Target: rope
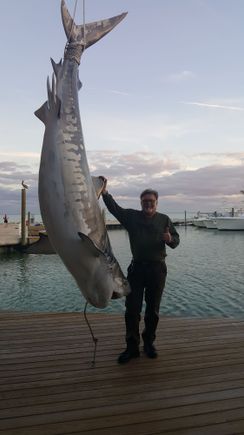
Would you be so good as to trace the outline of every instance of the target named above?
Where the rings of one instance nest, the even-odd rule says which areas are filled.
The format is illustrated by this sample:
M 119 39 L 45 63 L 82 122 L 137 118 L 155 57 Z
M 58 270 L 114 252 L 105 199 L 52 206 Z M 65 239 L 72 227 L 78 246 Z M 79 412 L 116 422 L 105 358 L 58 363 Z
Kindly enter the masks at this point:
M 78 0 L 76 0 L 75 3 L 72 20 L 72 24 L 69 36 L 66 43 L 64 52 L 66 53 L 69 45 L 70 43 L 72 33 L 75 21 L 75 18 L 77 6 Z M 86 30 L 85 19 L 85 0 L 83 0 L 83 48 L 84 46 L 83 51 L 84 51 L 86 47 L 86 33 L 85 28 Z
M 69 37 L 67 43 L 69 43 L 71 38 L 72 30 L 73 32 L 74 23 L 76 12 L 78 0 L 76 0 L 75 4 L 74 9 L 72 20 L 72 24 Z
M 96 352 L 97 348 L 97 344 L 98 340 L 94 335 L 90 324 L 88 320 L 86 315 L 86 311 L 88 303 L 89 302 L 86 302 L 84 310 L 84 314 L 85 320 L 89 328 L 92 337 L 93 343 L 94 341 L 94 346 L 93 359 L 91 365 L 93 367 L 95 367 Z
M 86 31 L 85 18 L 85 0 L 83 0 L 83 35 L 84 49 L 85 51 L 86 45 L 86 33 L 85 29 Z

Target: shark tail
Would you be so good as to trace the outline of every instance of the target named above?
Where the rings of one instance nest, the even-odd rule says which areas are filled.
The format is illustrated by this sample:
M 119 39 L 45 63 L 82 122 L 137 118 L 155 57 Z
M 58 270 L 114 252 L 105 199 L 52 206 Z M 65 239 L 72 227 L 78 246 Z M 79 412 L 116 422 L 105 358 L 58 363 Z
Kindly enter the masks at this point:
M 64 0 L 61 0 L 61 11 L 63 24 L 66 35 L 69 42 L 74 43 L 78 43 L 82 44 L 86 49 L 98 41 L 102 38 L 108 33 L 118 24 L 124 19 L 127 13 L 123 13 L 117 16 L 111 17 L 111 18 L 94 22 L 83 25 L 76 25 L 73 20 L 67 8 Z

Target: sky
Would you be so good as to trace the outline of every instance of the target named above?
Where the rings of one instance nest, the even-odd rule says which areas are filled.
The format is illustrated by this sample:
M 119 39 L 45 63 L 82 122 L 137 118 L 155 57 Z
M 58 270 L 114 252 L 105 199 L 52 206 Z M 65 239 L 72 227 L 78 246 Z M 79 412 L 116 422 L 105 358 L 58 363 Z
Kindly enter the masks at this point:
M 82 57 L 79 72 L 83 85 L 79 95 L 80 110 L 86 149 L 91 173 L 95 175 L 104 175 L 108 180 L 108 189 L 122 206 L 139 208 L 139 193 L 149 186 L 159 191 L 159 210 L 169 213 L 185 211 L 210 211 L 244 207 L 244 196 L 240 192 L 244 187 L 244 67 L 243 43 L 244 39 L 244 0 L 85 0 L 85 22 L 108 18 L 125 11 L 129 13 L 117 27 L 99 42 L 85 51 Z M 27 199 L 28 209 L 33 213 L 39 213 L 38 192 L 38 174 L 44 126 L 33 114 L 46 100 L 46 78 L 52 75 L 50 56 L 57 62 L 62 58 L 66 39 L 60 15 L 60 0 L 0 0 L 1 16 L 0 120 L 0 214 L 19 214 L 21 179 L 29 185 Z M 75 18 L 77 24 L 83 23 L 83 0 L 78 0 Z M 74 12 L 75 0 L 65 0 L 72 17 Z

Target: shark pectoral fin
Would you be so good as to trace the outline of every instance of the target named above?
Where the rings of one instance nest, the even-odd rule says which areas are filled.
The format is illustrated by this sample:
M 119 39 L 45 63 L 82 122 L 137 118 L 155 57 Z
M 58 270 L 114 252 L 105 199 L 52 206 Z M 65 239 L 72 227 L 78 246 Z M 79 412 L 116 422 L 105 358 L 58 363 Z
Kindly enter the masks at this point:
M 38 118 L 46 125 L 47 120 L 49 111 L 47 100 L 39 109 L 34 112 L 35 116 Z
M 99 257 L 100 254 L 104 255 L 103 253 L 86 234 L 79 232 L 78 233 L 78 234 L 83 243 L 85 243 L 86 244 L 88 249 L 95 257 Z
M 92 179 L 93 183 L 96 193 L 98 200 L 101 194 L 105 183 L 104 178 L 103 178 L 99 176 L 98 177 L 92 176 Z

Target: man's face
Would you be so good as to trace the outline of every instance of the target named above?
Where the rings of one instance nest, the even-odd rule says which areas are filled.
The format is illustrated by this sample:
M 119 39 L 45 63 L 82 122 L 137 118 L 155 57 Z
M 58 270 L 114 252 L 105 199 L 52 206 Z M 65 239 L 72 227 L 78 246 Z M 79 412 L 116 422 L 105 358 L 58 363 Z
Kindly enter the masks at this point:
M 153 216 L 156 212 L 156 210 L 158 202 L 154 194 L 145 194 L 141 199 L 141 203 L 142 211 L 149 217 Z

